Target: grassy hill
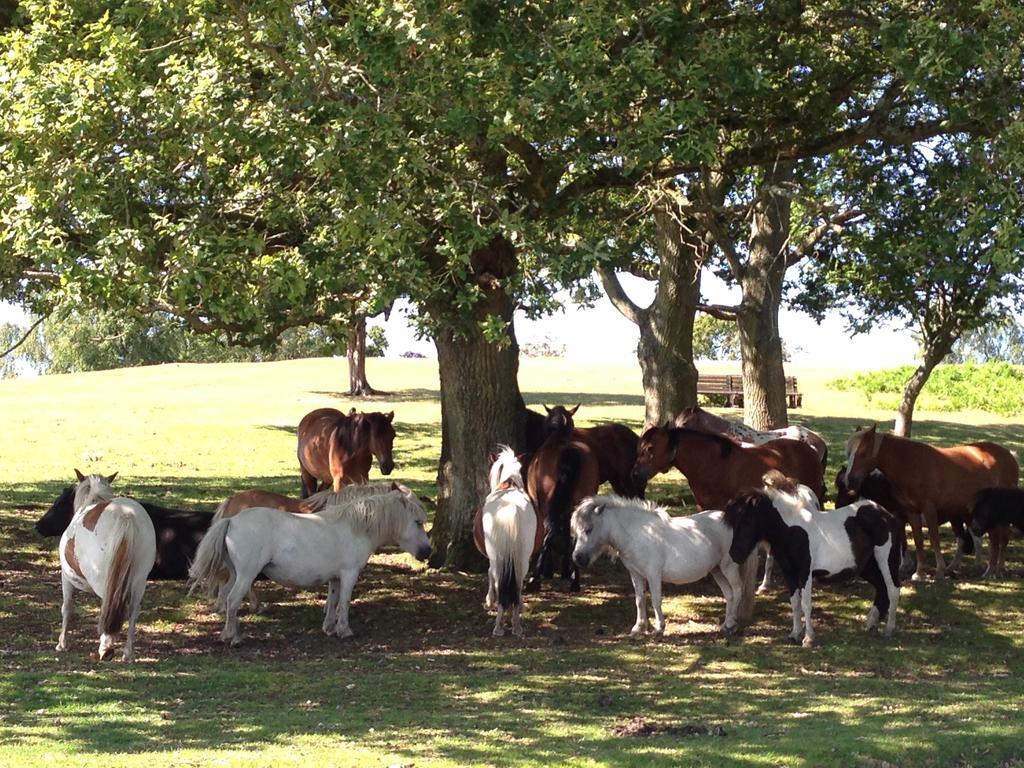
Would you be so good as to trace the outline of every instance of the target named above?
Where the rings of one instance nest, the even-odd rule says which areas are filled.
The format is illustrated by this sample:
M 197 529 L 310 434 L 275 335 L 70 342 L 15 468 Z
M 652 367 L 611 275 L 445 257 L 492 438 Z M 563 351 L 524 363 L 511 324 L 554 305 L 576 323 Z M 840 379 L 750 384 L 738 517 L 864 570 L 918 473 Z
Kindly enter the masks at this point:
M 724 605 L 712 584 L 667 589 L 668 636 L 659 641 L 626 638 L 633 616 L 632 594 L 624 568 L 607 562 L 584 574 L 584 595 L 568 595 L 557 582 L 527 602 L 524 641 L 490 638 L 482 576 L 425 571 L 404 555 L 380 554 L 362 576 L 352 608 L 354 641 L 325 638 L 319 630 L 322 595 L 268 587 L 269 612 L 242 618 L 245 645 L 229 652 L 215 641 L 221 622 L 178 584 L 151 584 L 144 603 L 137 665 L 94 661 L 96 598 L 80 595 L 68 653 L 53 653 L 59 622 L 59 579 L 54 540 L 39 539 L 30 528 L 74 471 L 120 471 L 118 487 L 143 499 L 208 508 L 238 488 L 257 486 L 298 493 L 293 427 L 307 410 L 326 405 L 396 411 L 395 476 L 432 497 L 440 439 L 436 364 L 430 360 L 369 361 L 372 384 L 393 394 L 366 405 L 338 394 L 347 378 L 344 361 L 319 359 L 260 364 L 174 365 L 0 382 L 0 714 L 0 765 L 50 766 L 255 765 L 795 765 L 1020 765 L 1024 650 L 1023 548 L 1015 541 L 1008 556 L 1013 578 L 991 584 L 963 578 L 940 584 L 905 585 L 897 637 L 889 641 L 863 633 L 868 589 L 856 583 L 817 590 L 814 617 L 821 647 L 808 651 L 785 644 L 790 608 L 782 592 L 759 599 L 756 620 L 741 640 L 728 644 L 716 636 Z M 528 404 L 581 402 L 580 424 L 612 419 L 639 428 L 643 412 L 638 369 L 578 365 L 556 360 L 522 360 L 520 383 Z M 806 406 L 791 416 L 828 436 L 832 471 L 841 462 L 844 438 L 857 423 L 890 423 L 891 413 L 866 409 L 860 396 L 824 386 L 841 371 L 795 368 Z M 1024 424 L 983 413 L 918 413 L 914 437 L 947 443 L 993 438 L 1024 454 Z M 680 510 L 689 500 L 680 475 L 659 476 L 651 494 Z M 733 370 L 735 365 L 706 365 L 706 372 Z

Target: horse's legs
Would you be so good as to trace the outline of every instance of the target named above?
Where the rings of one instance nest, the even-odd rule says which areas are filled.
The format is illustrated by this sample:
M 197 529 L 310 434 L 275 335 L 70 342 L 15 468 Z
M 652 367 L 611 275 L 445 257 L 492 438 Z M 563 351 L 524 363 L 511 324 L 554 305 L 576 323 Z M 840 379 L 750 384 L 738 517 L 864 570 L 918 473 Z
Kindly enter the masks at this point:
M 765 548 L 766 552 L 765 567 L 763 579 L 761 583 L 756 590 L 756 594 L 763 594 L 769 591 L 771 587 L 772 575 L 774 560 L 770 547 L 766 545 Z
M 337 609 L 337 602 L 339 587 L 339 579 L 331 579 L 328 583 L 328 593 L 325 605 L 325 616 L 322 627 L 323 632 L 329 635 L 333 633 L 335 628 Z
M 860 575 L 874 587 L 875 593 L 874 599 L 866 620 L 866 630 L 870 632 L 876 629 L 880 616 L 887 613 L 889 604 L 888 591 L 880 567 L 879 562 L 884 563 L 885 559 L 878 559 L 879 548 L 875 547 L 870 558 L 865 562 Z
M 488 583 L 488 588 L 484 603 L 485 609 L 489 611 L 495 607 L 496 601 L 497 582 L 496 565 L 492 563 L 489 565 L 487 577 Z
M 261 602 L 255 590 L 254 586 L 250 586 L 247 596 L 251 611 L 255 614 L 261 613 L 265 607 Z
M 66 635 L 73 612 L 73 595 L 74 589 L 69 579 L 62 574 L 61 585 L 62 583 L 62 604 L 61 609 L 62 623 L 60 635 L 55 650 L 59 652 L 66 650 Z
M 241 642 L 241 638 L 238 617 L 238 609 L 249 591 L 256 577 L 264 565 L 260 565 L 254 572 L 252 565 L 248 564 L 244 567 L 240 567 L 236 562 L 234 578 L 231 588 L 224 597 L 225 624 L 220 637 L 221 641 L 237 647 Z
M 492 635 L 496 637 L 503 636 L 504 634 L 504 610 L 499 601 L 496 610 L 496 617 Z
M 309 472 L 304 467 L 300 466 L 301 481 L 302 489 L 301 498 L 305 499 L 317 492 L 318 486 L 318 480 Z
M 807 581 L 802 590 L 802 608 L 804 616 L 804 622 L 805 630 L 802 644 L 805 648 L 814 646 L 814 634 L 811 617 L 812 615 L 812 576 L 808 575 Z
M 1008 528 L 1000 526 L 992 528 L 989 532 L 990 543 L 989 544 L 989 563 L 981 578 L 997 578 L 1001 573 L 1005 556 L 1005 548 L 1008 541 Z
M 963 529 L 962 525 L 958 526 L 954 524 L 953 526 L 957 541 L 957 544 L 954 556 L 948 567 L 951 572 L 956 572 L 959 568 L 963 557 L 965 546 L 965 542 L 964 538 L 967 534 Z
M 896 581 L 898 577 L 898 568 L 896 574 L 889 568 L 889 558 L 892 547 L 899 547 L 900 543 L 890 538 L 888 546 L 874 547 L 874 557 L 880 571 L 886 591 L 888 612 L 886 618 L 885 636 L 889 637 L 894 633 L 896 624 L 896 614 L 900 593 L 900 588 Z
M 665 623 L 662 608 L 662 582 L 659 574 L 659 576 L 649 580 L 648 585 L 651 596 L 651 600 L 655 618 L 654 634 L 658 636 L 664 635 Z
M 123 654 L 122 659 L 125 662 L 133 662 L 134 658 L 134 642 L 137 619 L 140 612 L 143 595 L 140 593 L 145 590 L 140 590 L 140 592 L 134 600 L 130 610 Z
M 938 512 L 932 504 L 926 504 L 924 511 L 924 519 L 928 526 L 928 530 L 930 543 L 935 556 L 935 581 L 945 578 L 945 562 L 941 550 L 941 546 L 938 516 Z
M 348 616 L 352 593 L 359 573 L 357 569 L 347 569 L 339 573 L 338 604 L 336 626 L 336 633 L 339 638 L 346 638 L 354 635 L 349 625 Z
M 910 525 L 915 548 L 915 557 L 916 561 L 914 574 L 911 577 L 913 581 L 918 581 L 924 578 L 924 559 L 925 555 L 922 518 L 920 514 L 908 514 L 908 521 Z
M 646 632 L 648 628 L 646 609 L 646 579 L 638 572 L 630 571 L 630 576 L 635 590 L 636 621 L 630 632 L 631 635 L 637 635 Z
M 792 591 L 790 595 L 791 609 L 792 607 L 793 627 L 788 639 L 793 643 L 799 643 L 802 633 L 801 608 L 802 595 L 801 590 L 798 588 Z
M 719 629 L 726 634 L 732 634 L 735 630 L 735 609 L 734 600 L 738 593 L 734 591 L 733 587 L 728 578 L 719 566 L 710 572 L 712 576 L 722 593 L 726 604 L 725 618 Z

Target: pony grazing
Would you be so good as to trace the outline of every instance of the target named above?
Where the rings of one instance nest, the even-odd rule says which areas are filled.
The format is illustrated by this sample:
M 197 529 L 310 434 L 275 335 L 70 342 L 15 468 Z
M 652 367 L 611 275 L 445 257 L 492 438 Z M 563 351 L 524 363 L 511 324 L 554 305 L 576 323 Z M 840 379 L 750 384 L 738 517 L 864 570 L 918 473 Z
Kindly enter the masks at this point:
M 297 453 L 301 471 L 303 499 L 329 486 L 337 493 L 343 485 L 367 482 L 373 458 L 377 458 L 382 475 L 389 475 L 393 469 L 394 413 L 359 413 L 351 411 L 347 416 L 334 408 L 320 408 L 310 412 L 300 421 L 297 431 Z
M 537 518 L 532 502 L 524 490 L 520 463 L 511 448 L 503 445 L 489 472 L 491 493 L 487 497 L 483 506 L 482 519 L 485 553 L 489 560 L 488 589 L 485 605 L 488 609 L 498 606 L 493 632 L 494 636 L 502 636 L 504 632 L 504 611 L 512 611 L 511 630 L 513 635 L 520 636 L 522 632 L 520 617 L 522 605 L 522 589 L 533 549 L 537 527 Z
M 729 553 L 733 537 L 721 511 L 707 511 L 684 517 L 670 517 L 665 509 L 648 502 L 612 496 L 595 496 L 584 500 L 574 511 L 571 524 L 575 543 L 573 558 L 579 567 L 586 567 L 608 549 L 615 551 L 629 572 L 635 591 L 636 621 L 630 632 L 634 635 L 649 631 L 646 608 L 646 590 L 649 589 L 655 617 L 654 634 L 663 635 L 665 623 L 662 611 L 662 581 L 678 584 L 694 582 L 710 574 L 721 590 L 726 602 L 725 620 L 720 627 L 725 634 L 733 634 L 737 627 L 737 601 L 742 591 L 743 579 L 741 568 L 756 567 L 756 558 L 745 558 L 741 567 Z
M 675 422 L 675 426 L 726 436 L 743 445 L 761 445 L 781 439 L 790 439 L 806 443 L 818 454 L 823 470 L 827 464 L 828 447 L 826 442 L 821 435 L 801 425 L 792 425 L 776 430 L 761 431 L 740 422 L 733 421 L 711 413 L 698 406 L 693 406 L 685 409 Z
M 352 636 L 348 615 L 352 592 L 360 572 L 374 552 L 384 546 L 394 544 L 418 559 L 424 560 L 430 555 L 430 544 L 424 529 L 426 514 L 418 499 L 410 492 L 400 490 L 324 508 L 319 514 L 294 514 L 264 507 L 253 508 L 240 515 L 215 522 L 201 544 L 190 572 L 193 591 L 201 582 L 217 589 L 221 573 L 226 569 L 230 577 L 224 588 L 225 625 L 220 639 L 234 646 L 241 642 L 236 610 L 260 572 L 268 578 L 284 586 L 312 587 L 328 583 L 330 588 L 323 628 L 326 633 L 346 637 Z
M 732 501 L 725 510 L 725 522 L 733 531 L 730 553 L 734 561 L 746 558 L 761 541 L 771 546 L 776 562 L 783 573 L 790 593 L 794 627 L 788 638 L 795 643 L 801 640 L 801 611 L 803 615 L 803 646 L 810 647 L 814 641 L 811 594 L 813 577 L 859 574 L 876 588 L 875 598 L 867 619 L 867 631 L 875 630 L 882 615 L 886 616 L 885 635 L 893 634 L 899 595 L 899 572 L 905 540 L 904 529 L 892 515 L 872 501 L 864 500 L 825 513 L 806 504 L 810 492 L 780 473 L 773 470 L 764 476 L 765 490 L 742 494 Z
M 742 491 L 761 487 L 764 472 L 776 469 L 810 487 L 823 505 L 824 487 L 822 468 L 815 451 L 804 443 L 791 440 L 779 440 L 760 446 L 742 447 L 726 437 L 667 425 L 648 429 L 641 437 L 637 459 L 633 472 L 636 482 L 646 483 L 650 477 L 675 467 L 686 477 L 699 509 L 724 509 L 730 500 Z
M 581 405 L 577 405 L 570 409 L 560 406 L 550 408 L 544 406 L 547 413 L 544 423 L 544 433 L 546 437 L 554 437 L 566 440 L 573 439 L 586 443 L 597 458 L 599 473 L 599 483 L 609 482 L 616 493 L 623 496 L 643 498 L 645 485 L 636 483 L 632 475 L 632 470 L 637 458 L 639 438 L 629 427 L 616 423 L 606 423 L 587 428 L 575 428 L 573 417 Z
M 100 596 L 102 602 L 98 625 L 100 635 L 98 655 L 102 660 L 112 651 L 114 636 L 120 632 L 127 618 L 128 626 L 123 655 L 124 661 L 133 661 L 135 628 L 146 585 L 146 578 L 153 566 L 156 550 L 154 526 L 142 506 L 132 499 L 116 497 L 110 485 L 116 474 L 105 478 L 97 473 L 86 477 L 75 469 L 79 481 L 74 494 L 74 517 L 62 535 L 59 547 L 62 582 L 62 625 L 56 651 L 66 650 L 67 632 L 73 608 L 73 594 L 75 590 L 88 591 Z
M 1011 524 L 1024 534 L 1024 489 L 1014 488 L 986 488 L 978 492 L 972 501 L 970 513 L 970 528 L 973 534 L 979 537 L 988 532 L 994 538 L 998 531 L 1008 531 Z M 1005 550 L 1009 535 L 1002 543 L 1001 553 L 1005 556 Z M 1001 559 L 997 564 L 1000 571 L 1005 566 Z
M 942 523 L 956 519 L 968 523 L 970 505 L 977 492 L 988 487 L 1017 487 L 1019 468 L 1013 454 L 1001 446 L 990 442 L 980 442 L 944 448 L 889 434 L 880 434 L 872 427 L 855 431 L 847 443 L 847 469 L 845 481 L 850 490 L 857 492 L 867 476 L 877 468 L 888 479 L 895 497 L 905 509 L 914 533 L 915 543 L 921 546 L 913 579 L 918 581 L 924 574 L 923 539 L 920 529 L 922 520 L 928 527 L 930 543 L 935 556 L 935 579 L 943 579 L 945 571 L 945 562 L 941 550 L 939 528 Z M 1004 525 L 992 533 L 988 567 L 983 576 L 995 576 L 1005 555 L 1004 550 L 1009 533 Z

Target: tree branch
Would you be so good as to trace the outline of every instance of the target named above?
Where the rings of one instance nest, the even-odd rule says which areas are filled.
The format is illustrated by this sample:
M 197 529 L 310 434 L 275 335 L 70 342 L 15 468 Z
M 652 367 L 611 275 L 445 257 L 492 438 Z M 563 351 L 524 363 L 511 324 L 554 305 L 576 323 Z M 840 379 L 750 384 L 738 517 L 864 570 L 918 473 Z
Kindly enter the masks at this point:
M 626 294 L 615 272 L 602 265 L 597 267 L 597 271 L 606 294 L 612 303 L 620 313 L 633 323 L 639 326 L 647 323 L 648 310 L 639 307 Z
M 735 321 L 739 313 L 739 307 L 698 303 L 696 309 L 715 318 L 728 321 Z
M 840 234 L 848 225 L 862 221 L 865 217 L 864 212 L 858 209 L 850 209 L 837 214 L 816 227 L 794 248 L 790 252 L 786 260 L 786 267 L 791 266 L 810 255 L 818 244 L 829 234 Z
M 0 358 L 3 358 L 12 353 L 26 341 L 32 333 L 49 315 L 43 315 L 32 324 L 20 339 L 6 350 L 0 353 Z

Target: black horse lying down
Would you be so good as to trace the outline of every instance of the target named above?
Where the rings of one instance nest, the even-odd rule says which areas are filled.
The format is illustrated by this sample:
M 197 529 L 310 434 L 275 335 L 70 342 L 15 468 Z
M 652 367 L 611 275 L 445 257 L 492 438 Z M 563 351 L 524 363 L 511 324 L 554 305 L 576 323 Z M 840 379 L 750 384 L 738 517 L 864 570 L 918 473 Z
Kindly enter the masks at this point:
M 152 503 L 140 502 L 152 520 L 156 535 L 157 544 L 156 559 L 148 578 L 158 580 L 187 580 L 189 563 L 194 559 L 198 544 L 209 527 L 213 516 L 210 512 L 187 511 L 165 508 Z M 46 537 L 60 536 L 69 525 L 74 515 L 73 502 L 75 485 L 67 486 L 50 508 L 39 520 L 35 526 L 37 532 Z

